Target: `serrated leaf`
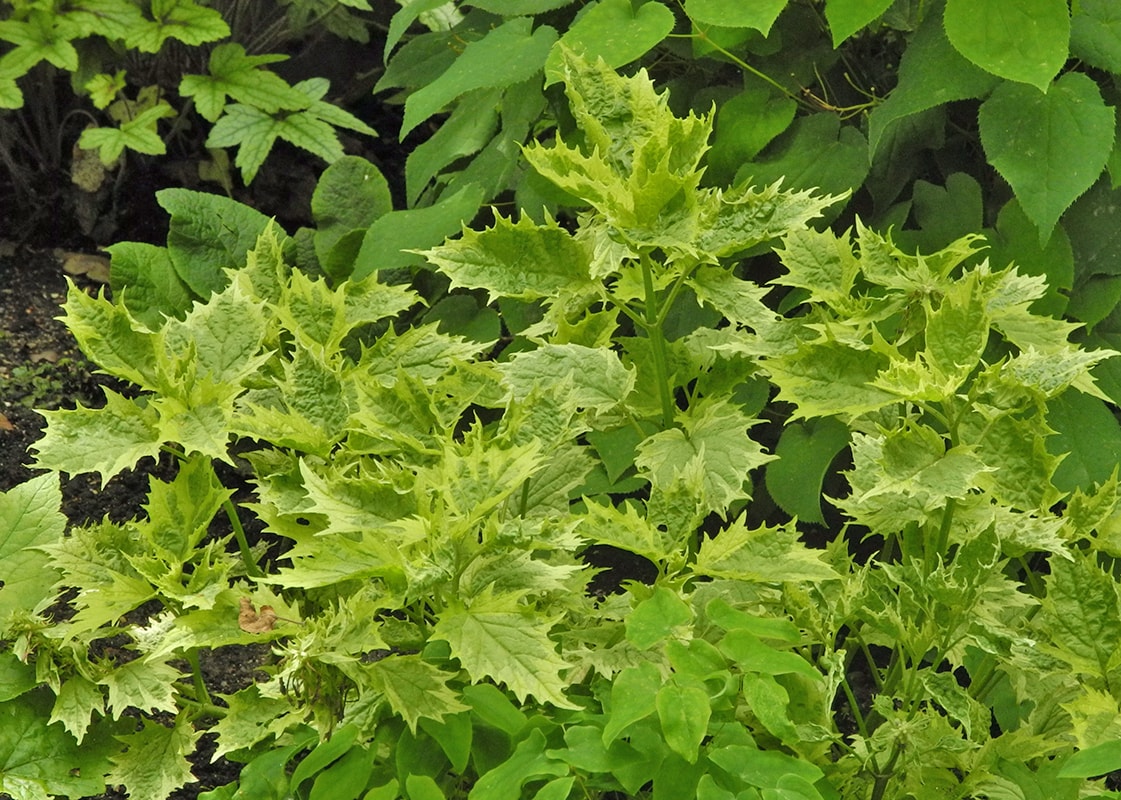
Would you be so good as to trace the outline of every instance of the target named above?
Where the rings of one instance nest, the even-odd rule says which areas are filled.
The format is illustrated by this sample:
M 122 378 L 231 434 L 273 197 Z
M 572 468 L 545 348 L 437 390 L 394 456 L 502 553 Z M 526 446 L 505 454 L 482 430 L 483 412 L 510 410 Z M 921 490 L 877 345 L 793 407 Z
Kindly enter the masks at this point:
M 201 115 L 211 123 L 217 121 L 226 105 L 226 98 L 257 108 L 267 113 L 274 113 L 282 109 L 294 110 L 308 107 L 311 99 L 295 89 L 274 72 L 258 67 L 284 60 L 283 55 L 247 55 L 243 46 L 234 41 L 216 46 L 210 54 L 207 74 L 187 74 L 180 81 L 179 92 L 186 97 L 193 97 Z
M 744 485 L 750 470 L 774 459 L 747 435 L 747 428 L 758 423 L 724 400 L 697 403 L 678 419 L 681 427 L 657 433 L 641 442 L 636 465 L 647 474 L 654 486 L 669 489 L 685 473 L 695 469 L 703 475 L 703 491 L 697 500 L 706 511 L 724 511 L 733 501 L 747 497 Z
M 694 569 L 699 574 L 719 578 L 780 583 L 787 581 L 818 581 L 838 578 L 836 571 L 822 560 L 823 551 L 811 550 L 802 543 L 792 526 L 749 530 L 741 519 L 712 538 L 702 540 Z
M 72 410 L 47 411 L 41 412 L 49 421 L 45 434 L 35 445 L 37 467 L 78 474 L 86 472 L 99 473 L 102 483 L 122 470 L 134 466 L 141 458 L 157 456 L 163 440 L 160 436 L 156 411 L 105 388 L 106 405 L 98 410 L 80 406 Z
M 1067 60 L 1070 31 L 1070 16 L 1065 0 L 1024 0 L 1011 5 L 1001 0 L 947 0 L 944 18 L 946 34 L 957 51 L 986 71 L 1010 80 L 1033 85 L 1041 92 L 1048 92 L 1048 86 Z
M 426 662 L 418 655 L 392 655 L 373 663 L 370 670 L 395 712 L 402 717 L 415 736 L 418 722 L 422 719 L 441 720 L 448 716 L 468 709 L 446 684 L 451 675 Z
M 760 0 L 756 2 L 744 3 L 737 0 L 685 0 L 685 13 L 695 22 L 705 25 L 734 28 L 749 28 L 760 31 L 764 36 L 768 35 L 773 24 L 787 4 L 789 0 Z
M 775 451 L 778 460 L 768 464 L 765 473 L 767 492 L 784 511 L 802 521 L 820 524 L 825 523 L 821 508 L 823 482 L 827 471 L 836 456 L 849 444 L 849 429 L 833 416 L 799 423 L 791 423 L 784 428 Z
M 1045 243 L 1060 215 L 1097 180 L 1105 166 L 1114 142 L 1115 114 L 1104 103 L 1094 81 L 1080 73 L 1069 73 L 1062 77 L 1044 94 L 1024 85 L 1008 82 L 1000 85 L 982 105 L 979 115 L 981 138 L 988 160 L 1011 185 L 1023 209 L 1040 230 L 1040 242 Z
M 102 163 L 107 165 L 114 163 L 125 149 L 149 155 L 162 155 L 166 153 L 166 147 L 158 132 L 156 124 L 158 120 L 176 115 L 175 110 L 164 100 L 154 106 L 143 111 L 117 128 L 88 128 L 80 135 L 78 145 L 83 149 L 97 149 Z
M 492 680 L 503 683 L 524 703 L 531 694 L 538 702 L 547 702 L 560 708 L 574 708 L 573 704 L 564 696 L 563 690 L 568 684 L 559 676 L 569 665 L 557 654 L 555 645 L 549 638 L 550 623 L 532 616 L 530 609 L 519 605 L 515 597 L 487 595 L 475 599 L 469 607 L 451 605 L 442 612 L 435 626 L 433 638 L 448 641 L 454 658 L 458 658 L 473 681 Z
M 49 723 L 61 722 L 80 746 L 90 725 L 92 716 L 100 717 L 104 716 L 105 704 L 103 694 L 96 684 L 78 674 L 63 682 L 54 702 Z
M 547 25 L 541 25 L 531 32 L 532 20 L 527 17 L 515 17 L 487 33 L 482 39 L 468 43 L 450 67 L 439 76 L 409 96 L 405 104 L 405 113 L 400 135 L 404 136 L 422 122 L 462 95 L 474 89 L 508 86 L 527 79 L 543 67 L 549 51 L 557 37 L 556 31 Z
M 1083 60 L 1092 66 L 1111 72 L 1121 72 L 1121 8 L 1108 0 L 1080 0 L 1072 17 L 1070 47 L 1072 56 Z
M 198 4 L 190 0 L 153 0 L 150 11 L 153 18 L 130 30 L 125 38 L 125 46 L 149 53 L 157 53 L 168 39 L 175 39 L 192 46 L 221 39 L 230 35 L 230 30 L 219 11 Z
M 138 658 L 114 669 L 103 675 L 99 683 L 108 688 L 108 706 L 115 721 L 126 709 L 134 708 L 147 713 L 159 711 L 172 712 L 176 710 L 175 682 L 181 675 L 180 671 L 163 661 Z
M 573 292 L 586 291 L 593 285 L 589 276 L 591 255 L 585 246 L 553 220 L 538 225 L 526 215 L 514 222 L 499 216 L 493 226 L 482 231 L 465 230 L 460 238 L 423 252 L 424 257 L 450 278 L 453 286 L 486 289 L 492 297 L 503 296 L 524 299 L 551 298 L 563 291 Z
M 886 406 L 898 400 L 895 394 L 876 387 L 874 382 L 881 371 L 889 365 L 886 358 L 870 350 L 860 350 L 846 346 L 838 342 L 829 342 L 811 346 L 801 345 L 798 352 L 765 361 L 765 368 L 780 391 L 779 398 L 797 405 L 796 419 L 826 416 L 857 416 Z
M 951 383 L 964 381 L 977 365 L 988 343 L 990 323 L 976 272 L 971 272 L 946 290 L 938 308 L 927 313 L 924 356 L 930 366 L 948 378 Z
M 61 540 L 66 528 L 66 520 L 60 510 L 62 499 L 57 476 L 49 473 L 28 480 L 0 495 L 0 627 L 13 611 L 35 609 L 51 595 L 50 590 L 59 575 L 46 554 L 28 548 Z
M 165 798 L 176 789 L 195 780 L 185 755 L 194 752 L 195 744 L 203 732 L 194 730 L 185 716 L 180 716 L 171 728 L 145 719 L 142 729 L 134 733 L 118 737 L 126 750 L 112 758 L 113 766 L 108 776 L 109 783 L 125 786 L 130 797 Z
M 892 0 L 827 0 L 825 8 L 825 15 L 830 27 L 834 50 L 855 33 L 882 15 L 892 4 Z M 908 50 L 913 46 L 913 42 L 908 45 Z
M 1046 578 L 1047 594 L 1042 600 L 1043 612 L 1041 622 L 1047 637 L 1047 649 L 1070 666 L 1073 672 L 1101 685 L 1109 686 L 1116 679 L 1119 665 L 1118 651 L 1121 646 L 1121 621 L 1117 584 L 1114 578 L 1089 560 L 1094 556 L 1082 555 L 1073 562 L 1052 558 L 1050 575 Z
M 658 44 L 672 31 L 675 21 L 672 11 L 660 2 L 647 2 L 635 8 L 629 0 L 601 0 L 596 4 L 586 9 L 561 36 L 560 43 L 591 61 L 601 58 L 612 68 L 618 68 L 642 56 Z M 563 79 L 561 50 L 553 47 L 545 63 L 546 87 Z

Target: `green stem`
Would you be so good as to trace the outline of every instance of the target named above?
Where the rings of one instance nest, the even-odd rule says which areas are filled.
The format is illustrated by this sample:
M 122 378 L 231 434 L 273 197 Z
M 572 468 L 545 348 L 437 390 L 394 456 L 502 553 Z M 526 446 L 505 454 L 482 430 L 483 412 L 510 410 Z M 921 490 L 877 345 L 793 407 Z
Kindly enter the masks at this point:
M 654 285 L 651 259 L 647 253 L 643 253 L 641 259 L 645 296 L 643 326 L 651 343 L 655 374 L 661 401 L 662 413 L 662 427 L 667 430 L 672 427 L 676 416 L 672 393 L 672 388 L 669 384 L 668 363 L 665 340 L 661 324 L 664 318 L 660 314 L 660 310 Z
M 929 573 L 935 569 L 935 557 L 945 555 L 948 545 L 949 532 L 951 527 L 956 507 L 956 499 L 951 497 L 947 499 L 934 548 L 927 548 L 926 555 L 926 568 Z
M 196 699 L 201 704 L 205 706 L 214 706 L 205 684 L 201 671 L 197 648 L 189 648 L 186 652 L 186 658 L 191 667 L 193 682 L 196 694 Z
M 226 498 L 223 502 L 223 507 L 233 529 L 234 534 L 247 575 L 253 578 L 263 577 L 264 573 L 255 562 L 243 527 L 237 514 L 236 508 L 230 499 Z

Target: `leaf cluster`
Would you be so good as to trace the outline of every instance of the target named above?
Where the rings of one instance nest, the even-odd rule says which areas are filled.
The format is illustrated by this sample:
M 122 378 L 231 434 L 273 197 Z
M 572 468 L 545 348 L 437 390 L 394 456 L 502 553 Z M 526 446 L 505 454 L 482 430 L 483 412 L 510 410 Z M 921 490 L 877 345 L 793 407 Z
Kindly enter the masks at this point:
M 1121 599 L 1116 572 L 1119 475 L 1061 489 L 1049 411 L 1062 398 L 1104 395 L 1091 371 L 1117 354 L 1071 343 L 1076 326 L 1035 312 L 1047 281 L 983 258 L 975 235 L 921 255 L 858 223 L 842 234 L 813 226 L 845 197 L 772 185 L 706 185 L 712 114 L 676 114 L 645 72 L 626 78 L 561 46 L 556 59 L 576 133 L 526 147 L 525 160 L 583 207 L 575 222 L 507 216 L 413 252 L 431 271 L 359 262 L 396 212 L 351 209 L 345 188 L 373 181 L 372 166 L 349 159 L 324 176 L 315 211 L 321 228 L 291 237 L 250 210 L 183 192 L 162 196 L 176 216 L 166 248 L 121 247 L 112 269 L 163 263 L 146 290 L 160 304 L 130 302 L 131 279 L 112 301 L 70 288 L 64 319 L 92 361 L 136 387 L 96 408 L 50 411 L 36 460 L 47 472 L 0 497 L 1 715 L 0 738 L 50 758 L 21 760 L 19 747 L 0 748 L 0 789 L 16 797 L 83 796 L 98 781 L 124 785 L 132 796 L 165 797 L 191 778 L 186 758 L 209 731 L 220 754 L 245 764 L 240 781 L 208 797 L 503 798 L 519 797 L 882 798 L 1005 796 L 1114 797 L 1096 777 L 1121 766 L 1116 740 L 1121 711 Z M 102 481 L 161 451 L 176 457 L 174 475 L 152 479 L 142 514 L 67 530 L 59 510 L 58 473 L 96 472 Z M 232 693 L 212 693 L 199 666 L 200 652 L 261 641 L 271 643 L 261 679 Z M 633 567 L 622 579 L 599 573 L 597 555 L 609 551 Z M 431 318 L 423 290 L 438 277 L 452 288 Z M 826 537 L 804 522 L 827 508 L 838 521 Z

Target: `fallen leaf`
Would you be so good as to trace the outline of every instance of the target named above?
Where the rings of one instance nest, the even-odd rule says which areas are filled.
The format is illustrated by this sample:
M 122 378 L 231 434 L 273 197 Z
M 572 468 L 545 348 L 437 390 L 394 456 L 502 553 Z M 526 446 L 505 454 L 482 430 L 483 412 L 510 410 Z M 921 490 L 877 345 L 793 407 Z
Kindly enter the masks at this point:
M 263 605 L 258 613 L 249 598 L 243 597 L 239 601 L 240 608 L 239 615 L 239 627 L 246 632 L 256 634 L 267 632 L 273 629 L 278 618 L 271 606 Z
M 14 431 L 15 427 L 12 424 L 3 413 L 0 413 L 0 430 Z
M 84 275 L 89 279 L 106 285 L 109 281 L 109 273 L 110 261 L 107 257 L 91 254 L 63 251 L 58 255 L 62 260 L 62 267 L 65 272 L 72 275 Z

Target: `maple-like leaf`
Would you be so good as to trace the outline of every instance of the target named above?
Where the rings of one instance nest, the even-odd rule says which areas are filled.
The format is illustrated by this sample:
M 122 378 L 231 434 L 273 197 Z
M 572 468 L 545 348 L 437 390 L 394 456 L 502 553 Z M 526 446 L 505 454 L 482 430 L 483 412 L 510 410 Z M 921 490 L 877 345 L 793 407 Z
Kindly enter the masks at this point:
M 451 605 L 440 614 L 432 637 L 448 641 L 453 656 L 459 659 L 474 682 L 489 680 L 503 683 L 524 702 L 531 695 L 538 700 L 563 708 L 575 707 L 563 694 L 566 683 L 559 675 L 569 667 L 548 635 L 552 624 L 546 620 L 534 618 L 532 610 L 519 604 L 517 595 L 494 595 L 488 591 L 473 600 L 469 606 L 458 604 Z
M 236 102 L 257 108 L 267 113 L 274 113 L 282 109 L 294 110 L 305 108 L 312 102 L 306 95 L 294 89 L 277 74 L 258 67 L 285 60 L 286 56 L 275 54 L 247 55 L 244 46 L 235 42 L 229 42 L 216 46 L 210 54 L 207 74 L 187 74 L 180 81 L 179 92 L 186 97 L 193 97 L 200 114 L 211 123 L 217 121 L 226 105 L 226 98 L 230 97 Z
M 125 747 L 124 752 L 114 756 L 107 780 L 111 785 L 124 785 L 130 798 L 150 800 L 164 800 L 175 790 L 195 780 L 185 756 L 193 752 L 201 731 L 195 731 L 186 717 L 178 717 L 172 727 L 165 727 L 157 722 L 145 720 L 141 729 L 134 733 L 117 737 Z
M 444 716 L 469 709 L 447 685 L 447 680 L 452 676 L 425 660 L 419 655 L 390 655 L 370 665 L 369 671 L 375 683 L 381 690 L 395 712 L 401 716 L 415 735 L 420 719 L 442 720 Z

